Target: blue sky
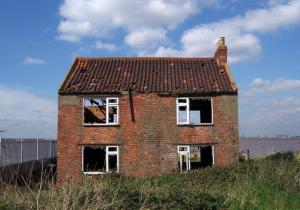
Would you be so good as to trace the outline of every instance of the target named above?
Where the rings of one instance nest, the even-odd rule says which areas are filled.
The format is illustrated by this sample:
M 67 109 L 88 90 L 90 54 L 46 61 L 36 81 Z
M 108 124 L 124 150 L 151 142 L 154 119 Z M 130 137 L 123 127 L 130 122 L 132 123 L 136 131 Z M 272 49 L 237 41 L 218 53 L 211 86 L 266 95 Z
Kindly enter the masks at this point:
M 75 56 L 194 56 L 212 56 L 216 46 L 216 42 L 220 36 L 225 36 L 229 51 L 229 65 L 239 87 L 239 98 L 240 134 L 248 136 L 286 134 L 300 136 L 300 0 L 269 0 L 264 1 L 216 0 L 112 0 L 53 0 L 49 1 L 31 0 L 22 1 L 16 0 L 3 0 L 0 4 L 0 22 L 1 26 L 0 53 L 1 71 L 0 84 L 0 129 L 8 129 L 2 136 L 19 137 L 56 137 L 56 113 L 57 90 Z

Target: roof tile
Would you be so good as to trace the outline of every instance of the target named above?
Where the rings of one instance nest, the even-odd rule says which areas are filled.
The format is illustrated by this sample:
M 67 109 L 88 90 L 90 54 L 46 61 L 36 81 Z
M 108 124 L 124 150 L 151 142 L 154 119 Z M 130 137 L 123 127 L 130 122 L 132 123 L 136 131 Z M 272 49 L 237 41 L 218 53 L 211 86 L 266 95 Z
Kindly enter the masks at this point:
M 136 92 L 147 93 L 153 92 L 158 93 L 234 93 L 238 92 L 232 85 L 228 74 L 223 66 L 219 66 L 214 58 L 156 58 L 147 57 L 119 58 L 80 58 L 75 59 L 70 71 L 59 90 L 59 94 L 80 94 L 103 93 L 118 93 L 124 89 L 129 89 Z

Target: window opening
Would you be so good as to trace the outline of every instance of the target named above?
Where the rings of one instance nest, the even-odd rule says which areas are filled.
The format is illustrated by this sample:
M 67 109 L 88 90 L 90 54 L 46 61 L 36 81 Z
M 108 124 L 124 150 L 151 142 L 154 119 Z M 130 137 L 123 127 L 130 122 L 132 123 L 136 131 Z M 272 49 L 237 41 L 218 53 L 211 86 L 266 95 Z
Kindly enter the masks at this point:
M 118 124 L 118 111 L 119 107 L 118 102 L 118 98 L 85 98 L 84 101 L 84 124 L 100 125 L 103 124 Z
M 212 103 L 210 98 L 204 98 L 206 99 L 200 98 L 177 98 L 177 123 L 180 124 L 190 124 L 194 125 L 201 124 L 211 124 L 212 122 Z
M 182 172 L 184 172 L 195 169 L 202 168 L 213 165 L 214 164 L 213 155 L 214 157 L 213 150 L 213 146 L 193 145 L 191 146 L 178 146 L 178 155 L 177 159 L 178 165 L 178 169 Z
M 87 146 L 83 146 L 82 158 L 83 168 L 83 172 L 86 174 L 97 174 L 109 172 L 119 172 L 119 155 L 118 146 L 93 145 L 85 145 Z
M 83 163 L 84 169 L 83 167 L 84 172 L 105 172 L 106 170 L 106 160 L 105 162 L 106 156 L 106 151 L 105 147 L 101 146 L 85 146 L 84 149 L 83 156 L 84 154 L 83 161 L 84 159 Z

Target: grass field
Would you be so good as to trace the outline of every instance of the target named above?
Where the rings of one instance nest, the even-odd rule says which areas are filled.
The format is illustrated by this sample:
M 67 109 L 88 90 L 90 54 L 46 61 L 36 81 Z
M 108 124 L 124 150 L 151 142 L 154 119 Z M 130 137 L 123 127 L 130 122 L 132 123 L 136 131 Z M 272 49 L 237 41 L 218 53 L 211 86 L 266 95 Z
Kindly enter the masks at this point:
M 54 186 L 46 182 L 36 184 L 32 186 L 21 186 L 14 184 L 7 184 L 1 181 L 0 188 L 0 209 L 287 209 L 291 210 L 296 209 L 300 209 L 300 162 L 291 155 L 276 155 L 270 158 L 238 163 L 229 167 L 224 168 L 218 167 L 213 167 L 192 171 L 186 174 L 177 173 L 172 175 L 153 178 L 140 179 L 136 178 L 111 176 L 90 177 L 86 177 L 81 184 L 75 185 Z

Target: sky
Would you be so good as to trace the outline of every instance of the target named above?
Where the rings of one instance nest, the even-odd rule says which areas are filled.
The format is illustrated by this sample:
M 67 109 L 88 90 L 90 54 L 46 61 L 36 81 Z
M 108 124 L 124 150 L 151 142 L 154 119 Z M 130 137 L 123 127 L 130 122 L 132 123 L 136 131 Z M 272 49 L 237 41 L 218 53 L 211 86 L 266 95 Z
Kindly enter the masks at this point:
M 229 66 L 239 88 L 239 124 L 241 136 L 251 136 L 300 135 L 300 0 L 253 0 L 249 1 L 233 0 L 80 0 L 25 0 L 1 0 L 0 5 L 0 100 L 0 130 L 8 130 L 0 135 L 7 137 L 33 137 L 56 138 L 57 114 L 57 91 L 75 56 L 99 57 L 120 56 L 161 56 L 198 57 L 213 56 L 218 38 L 225 35 L 229 58 Z

